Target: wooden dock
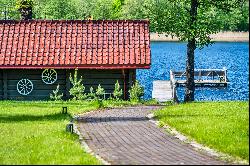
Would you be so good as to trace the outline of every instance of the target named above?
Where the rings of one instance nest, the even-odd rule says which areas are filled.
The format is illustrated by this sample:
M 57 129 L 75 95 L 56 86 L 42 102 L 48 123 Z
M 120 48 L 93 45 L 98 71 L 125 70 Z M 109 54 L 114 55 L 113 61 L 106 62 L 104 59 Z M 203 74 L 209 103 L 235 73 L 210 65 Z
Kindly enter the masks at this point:
M 170 101 L 168 100 L 173 100 L 172 89 L 171 83 L 170 81 L 160 80 L 155 80 L 157 81 L 153 81 L 153 85 L 152 98 L 158 99 L 157 100 L 157 101 L 161 102 Z
M 195 81 L 195 86 L 198 87 L 225 87 L 227 86 L 229 82 L 227 76 L 227 69 L 225 68 L 221 69 L 196 69 L 194 72 Z M 185 86 L 186 80 L 186 72 L 180 71 L 176 71 L 170 70 L 170 79 L 171 83 L 176 85 L 177 87 L 181 86 Z
M 160 102 L 170 101 L 168 100 L 178 101 L 177 92 L 176 93 L 177 87 L 184 87 L 186 83 L 186 72 L 180 71 L 176 71 L 170 70 L 170 79 L 169 81 L 161 80 L 153 81 L 153 85 L 152 98 L 154 98 Z M 195 81 L 195 87 L 227 87 L 229 81 L 227 77 L 227 70 L 228 69 L 225 68 L 221 69 L 197 69 L 194 71 Z

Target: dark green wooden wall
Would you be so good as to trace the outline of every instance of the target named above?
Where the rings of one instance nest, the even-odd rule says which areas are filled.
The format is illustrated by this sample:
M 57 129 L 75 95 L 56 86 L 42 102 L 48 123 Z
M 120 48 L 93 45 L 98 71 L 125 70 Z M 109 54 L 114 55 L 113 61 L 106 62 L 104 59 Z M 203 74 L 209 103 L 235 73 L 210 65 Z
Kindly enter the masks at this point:
M 73 77 L 74 70 L 57 69 L 57 81 L 53 84 L 49 85 L 44 83 L 41 77 L 43 70 L 25 69 L 10 69 L 6 70 L 0 70 L 0 99 L 21 100 L 49 100 L 49 95 L 55 89 L 58 84 L 60 85 L 60 93 L 64 93 L 64 99 L 70 98 L 68 91 L 72 85 L 69 81 L 69 76 L 71 72 Z M 130 87 L 135 79 L 135 70 L 89 70 L 91 69 L 86 70 L 80 69 L 82 70 L 78 70 L 78 76 L 83 76 L 83 83 L 85 87 L 85 92 L 88 93 L 91 86 L 96 89 L 99 83 L 104 88 L 107 93 L 113 93 L 114 87 L 117 79 L 121 87 L 124 91 L 124 78 L 125 80 L 125 87 L 126 89 L 125 98 L 128 98 L 128 91 Z M 17 85 L 18 81 L 25 78 L 32 81 L 34 87 L 32 92 L 26 96 L 19 94 L 17 90 Z

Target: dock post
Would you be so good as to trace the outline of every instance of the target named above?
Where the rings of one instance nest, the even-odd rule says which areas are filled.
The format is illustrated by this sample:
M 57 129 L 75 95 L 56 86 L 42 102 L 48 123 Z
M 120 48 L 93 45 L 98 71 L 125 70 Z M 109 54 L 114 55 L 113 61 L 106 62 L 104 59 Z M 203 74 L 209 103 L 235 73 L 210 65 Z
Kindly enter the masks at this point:
M 173 82 L 173 88 L 172 89 L 173 93 L 172 91 L 173 95 L 173 101 L 176 103 L 180 102 L 179 101 L 177 95 L 176 84 L 177 86 L 176 81 Z
M 225 67 L 223 67 L 224 73 L 224 79 L 226 83 L 227 81 L 227 68 Z
M 176 88 L 177 82 L 174 77 L 174 73 L 171 69 L 170 72 L 170 81 L 172 89 L 172 95 L 173 101 L 178 103 L 178 98 L 176 92 Z

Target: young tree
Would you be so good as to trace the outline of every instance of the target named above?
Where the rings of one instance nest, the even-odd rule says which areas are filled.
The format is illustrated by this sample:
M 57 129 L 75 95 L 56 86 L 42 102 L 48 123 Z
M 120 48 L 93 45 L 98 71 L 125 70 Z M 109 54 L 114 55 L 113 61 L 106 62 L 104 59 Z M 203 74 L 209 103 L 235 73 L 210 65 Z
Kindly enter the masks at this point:
M 58 83 L 56 90 L 53 90 L 53 93 L 50 94 L 50 99 L 55 101 L 59 101 L 62 100 L 63 94 L 64 93 L 59 94 L 59 89 L 60 87 Z
M 217 12 L 229 12 L 236 8 L 238 4 L 242 4 L 239 2 L 245 0 L 229 0 L 231 1 L 220 0 L 216 1 L 212 0 L 171 0 L 167 1 L 163 0 L 155 0 L 156 4 L 152 4 L 149 8 L 152 14 L 153 6 L 157 6 L 157 4 L 165 4 L 157 7 L 161 12 L 161 19 L 153 19 L 158 22 L 154 24 L 157 26 L 155 27 L 157 32 L 165 32 L 169 35 L 178 37 L 182 41 L 187 41 L 187 46 L 186 69 L 186 85 L 184 101 L 187 102 L 194 100 L 194 93 L 195 89 L 194 76 L 195 50 L 198 48 L 202 49 L 205 46 L 212 44 L 211 40 L 210 35 L 219 32 L 222 28 L 222 23 Z M 149 17 L 158 17 L 157 12 Z M 164 10 L 162 6 L 167 6 Z M 159 26 L 163 24 L 164 22 L 165 26 Z
M 116 100 L 119 100 L 121 97 L 123 93 L 122 89 L 120 87 L 118 80 L 117 81 L 115 85 L 115 88 L 113 92 L 113 95 Z
M 87 95 L 88 99 L 93 100 L 91 99 L 96 99 L 96 95 L 94 91 L 93 87 L 90 87 L 90 91 Z
M 82 75 L 78 80 L 78 69 L 75 69 L 75 72 L 73 77 L 71 76 L 71 72 L 70 74 L 70 78 L 69 76 L 70 81 L 73 86 L 71 87 L 69 91 L 71 93 L 69 94 L 73 96 L 73 100 L 80 100 L 85 99 L 86 95 L 84 93 L 85 88 L 83 84 L 82 83 L 83 80 Z
M 130 101 L 135 102 L 139 102 L 141 98 L 144 94 L 144 87 L 140 85 L 139 81 L 137 79 L 134 84 L 135 85 L 132 85 L 129 91 Z
M 105 92 L 104 88 L 102 88 L 100 84 L 99 84 L 96 90 L 96 97 L 97 95 L 98 99 L 102 99 L 103 95 L 104 97 Z

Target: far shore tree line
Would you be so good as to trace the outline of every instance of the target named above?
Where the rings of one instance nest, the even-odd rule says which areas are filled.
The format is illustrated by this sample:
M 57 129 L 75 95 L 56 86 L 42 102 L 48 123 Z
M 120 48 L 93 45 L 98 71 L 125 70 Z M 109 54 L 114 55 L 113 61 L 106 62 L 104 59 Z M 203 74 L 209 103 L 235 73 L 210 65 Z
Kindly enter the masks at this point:
M 162 29 L 170 22 L 165 22 L 164 18 L 171 14 L 168 9 L 172 7 L 173 4 L 178 4 L 176 9 L 178 10 L 183 2 L 187 4 L 190 2 L 184 0 L 27 0 L 29 1 L 33 1 L 34 6 L 33 9 L 33 19 L 75 19 L 84 20 L 89 18 L 96 19 L 150 19 L 150 28 L 151 32 L 157 32 L 159 28 Z M 234 10 L 223 12 L 214 8 L 210 11 L 200 11 L 205 13 L 203 15 L 211 15 L 219 21 L 222 31 L 248 31 L 249 27 L 249 0 L 240 0 L 238 6 L 234 8 Z M 16 3 L 21 0 L 0 0 L 0 19 L 20 19 L 20 15 L 17 9 Z M 224 1 L 214 1 L 210 0 L 210 5 L 219 4 Z M 200 0 L 201 3 L 204 0 Z M 174 16 L 178 18 L 178 15 Z

